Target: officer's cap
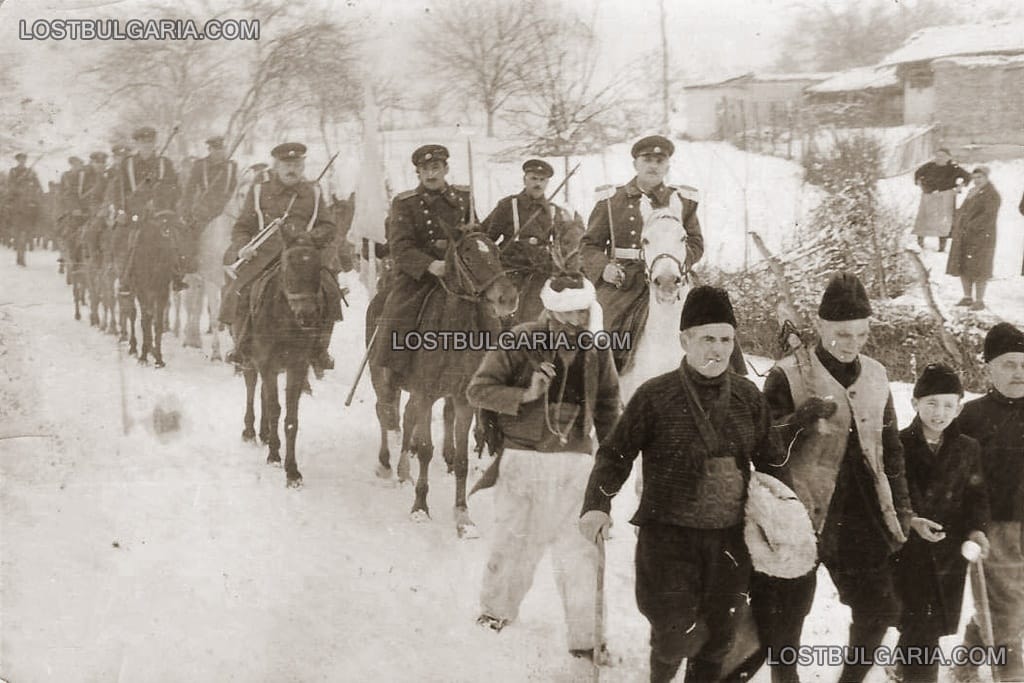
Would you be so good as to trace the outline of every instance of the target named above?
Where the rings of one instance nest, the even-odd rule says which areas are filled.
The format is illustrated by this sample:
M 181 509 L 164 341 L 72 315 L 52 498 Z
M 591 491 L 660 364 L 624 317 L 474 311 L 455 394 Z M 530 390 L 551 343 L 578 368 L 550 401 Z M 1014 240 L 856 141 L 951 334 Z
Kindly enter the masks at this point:
M 271 156 L 277 160 L 288 161 L 292 161 L 304 159 L 307 150 L 306 146 L 301 143 L 295 142 L 287 142 L 278 145 L 271 150 Z
M 529 159 L 522 166 L 524 173 L 537 173 L 549 178 L 554 175 L 554 168 L 548 163 L 539 159 Z
M 137 141 L 152 141 L 156 139 L 156 130 L 151 127 L 145 126 L 136 129 L 133 133 L 132 138 Z
M 19 152 L 14 155 L 15 160 L 23 160 L 27 159 L 27 155 L 23 152 Z
M 97 162 L 106 162 L 108 156 L 105 152 L 99 151 L 95 151 L 90 154 L 90 160 Z
M 258 162 L 253 164 L 248 169 L 255 172 L 260 172 L 266 170 L 270 166 L 266 163 L 262 162 Z
M 223 136 L 218 135 L 207 138 L 205 142 L 207 146 L 211 149 L 220 149 L 224 147 L 224 140 Z
M 631 153 L 634 159 L 640 156 L 649 155 L 664 155 L 670 158 L 674 152 L 674 145 L 670 140 L 663 136 L 657 135 L 652 135 L 641 139 L 633 145 Z
M 422 164 L 432 161 L 447 161 L 449 157 L 449 152 L 447 148 L 441 145 L 432 144 L 422 146 L 414 151 L 412 155 L 412 161 L 413 165 L 418 167 Z
M 128 154 L 130 150 L 128 146 L 124 144 L 116 144 L 112 146 L 111 151 L 114 155 L 119 156 Z
M 68 158 L 68 160 L 69 164 L 74 165 L 80 165 L 84 163 L 82 159 L 76 156 L 72 156 Z

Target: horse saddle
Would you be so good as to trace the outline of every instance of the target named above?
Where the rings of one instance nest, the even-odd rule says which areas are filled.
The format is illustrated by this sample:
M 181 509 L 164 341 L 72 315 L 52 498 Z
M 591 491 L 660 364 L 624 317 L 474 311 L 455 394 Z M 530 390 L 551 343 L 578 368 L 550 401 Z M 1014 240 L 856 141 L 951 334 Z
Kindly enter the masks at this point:
M 249 303 L 250 305 L 250 313 L 255 315 L 262 304 L 265 296 L 270 288 L 271 284 L 277 280 L 280 272 L 280 263 L 278 262 L 257 277 L 252 286 Z
M 339 321 L 344 319 L 341 306 L 342 292 L 334 276 L 327 269 L 320 269 L 320 299 L 326 321 Z M 281 268 L 279 261 L 256 279 L 252 286 L 250 298 L 250 311 L 254 316 L 263 303 L 273 284 L 278 281 Z

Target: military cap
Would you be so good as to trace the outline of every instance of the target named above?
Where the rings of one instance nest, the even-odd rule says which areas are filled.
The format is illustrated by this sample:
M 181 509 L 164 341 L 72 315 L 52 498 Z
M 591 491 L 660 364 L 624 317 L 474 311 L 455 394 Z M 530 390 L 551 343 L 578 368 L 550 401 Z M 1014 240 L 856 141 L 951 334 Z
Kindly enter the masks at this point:
M 449 152 L 447 148 L 441 145 L 433 144 L 429 144 L 420 147 L 413 152 L 412 157 L 412 162 L 414 166 L 418 166 L 424 163 L 437 160 L 446 162 L 449 157 Z
M 208 147 L 212 149 L 220 149 L 224 147 L 224 136 L 217 135 L 207 138 L 205 142 Z
M 549 178 L 554 175 L 554 169 L 550 164 L 542 160 L 536 159 L 529 159 L 522 166 L 524 173 L 538 173 Z
M 84 163 L 82 159 L 76 156 L 72 156 L 68 158 L 68 163 L 72 165 L 80 164 Z
M 277 160 L 288 161 L 304 159 L 307 149 L 305 145 L 295 142 L 287 142 L 278 145 L 271 150 L 271 156 Z
M 265 170 L 270 166 L 266 163 L 262 162 L 258 162 L 251 165 L 248 169 L 258 173 L 258 172 Z
M 116 144 L 112 146 L 111 151 L 115 155 L 124 155 L 129 153 L 130 149 L 127 145 L 123 144 Z
M 657 135 L 653 135 L 642 138 L 633 145 L 631 152 L 633 159 L 645 155 L 659 154 L 671 157 L 674 152 L 674 145 L 670 140 L 663 136 Z
M 132 138 L 137 141 L 151 141 L 156 139 L 156 130 L 151 127 L 145 126 L 136 129 L 133 133 Z
M 105 162 L 108 156 L 105 152 L 99 151 L 95 151 L 90 154 L 90 161 Z
M 24 152 L 19 152 L 14 155 L 15 160 L 22 160 L 27 159 L 27 154 L 23 153 Z

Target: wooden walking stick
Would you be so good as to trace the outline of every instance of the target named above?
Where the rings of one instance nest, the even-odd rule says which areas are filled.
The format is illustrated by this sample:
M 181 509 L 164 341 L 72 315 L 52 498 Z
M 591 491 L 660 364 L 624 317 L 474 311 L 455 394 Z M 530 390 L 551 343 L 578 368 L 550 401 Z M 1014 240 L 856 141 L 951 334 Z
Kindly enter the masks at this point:
M 604 586 L 605 564 L 606 560 L 604 534 L 603 529 L 598 532 L 596 540 L 598 555 L 595 603 L 593 651 L 592 664 L 593 662 L 592 681 L 596 683 L 600 680 L 600 671 L 599 658 L 604 644 L 603 640 L 604 624 Z

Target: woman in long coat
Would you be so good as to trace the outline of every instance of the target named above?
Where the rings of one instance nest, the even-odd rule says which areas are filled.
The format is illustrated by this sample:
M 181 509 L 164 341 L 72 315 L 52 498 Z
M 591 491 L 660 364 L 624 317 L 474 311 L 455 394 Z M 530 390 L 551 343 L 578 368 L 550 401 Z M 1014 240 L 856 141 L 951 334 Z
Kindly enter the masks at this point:
M 972 171 L 972 186 L 963 204 L 955 215 L 952 233 L 953 240 L 947 267 L 947 274 L 960 277 L 964 295 L 957 305 L 970 306 L 972 310 L 984 309 L 984 296 L 987 282 L 993 275 L 993 261 L 996 238 L 996 223 L 1001 197 L 989 180 L 989 169 L 985 166 L 979 166 Z

